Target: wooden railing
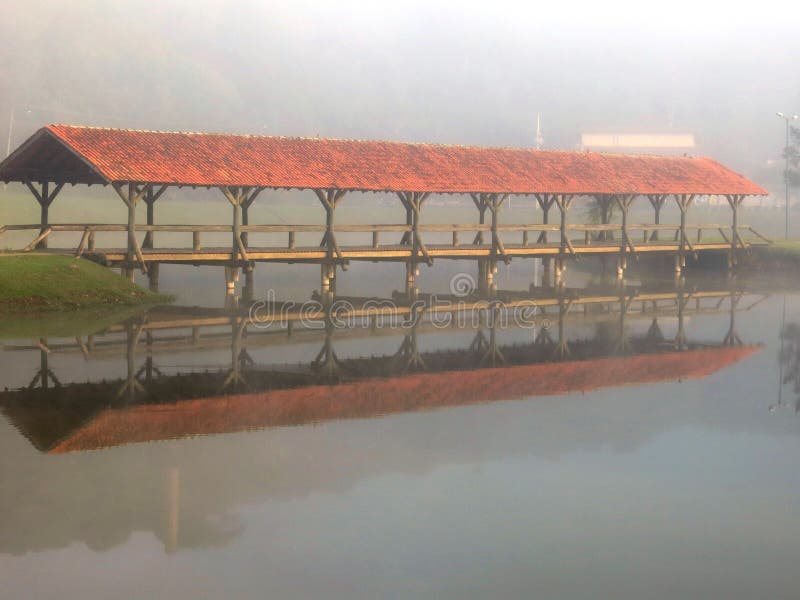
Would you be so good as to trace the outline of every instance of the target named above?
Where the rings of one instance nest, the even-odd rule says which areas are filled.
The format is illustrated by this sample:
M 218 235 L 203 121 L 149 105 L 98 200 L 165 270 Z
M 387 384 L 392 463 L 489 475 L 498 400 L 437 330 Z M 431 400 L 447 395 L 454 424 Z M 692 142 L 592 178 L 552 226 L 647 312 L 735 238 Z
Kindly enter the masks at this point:
M 560 224 L 504 224 L 493 227 L 489 224 L 429 224 L 423 225 L 391 224 L 343 225 L 335 225 L 335 233 L 371 234 L 371 248 L 381 249 L 381 236 L 387 234 L 401 235 L 401 239 L 389 245 L 409 244 L 412 233 L 417 235 L 421 254 L 427 255 L 427 249 L 421 239 L 421 234 L 450 234 L 450 247 L 462 247 L 461 233 L 476 233 L 467 245 L 476 246 L 491 245 L 496 255 L 507 255 L 506 244 L 511 248 L 526 248 L 539 245 L 562 245 L 566 252 L 574 253 L 574 246 L 619 245 L 622 252 L 634 252 L 639 244 L 664 244 L 664 238 L 658 239 L 661 232 L 674 242 L 682 242 L 687 251 L 694 252 L 694 244 L 702 242 L 704 234 L 718 235 L 722 242 L 735 249 L 748 246 L 740 236 L 743 231 L 766 243 L 773 243 L 749 225 L 739 225 L 735 230 L 731 225 L 715 224 L 686 225 L 682 230 L 681 225 L 629 224 L 624 228 L 619 224 L 571 224 L 566 226 L 566 237 L 562 240 Z M 30 251 L 54 233 L 69 232 L 82 234 L 75 252 L 76 256 L 95 251 L 95 237 L 97 233 L 120 233 L 129 232 L 126 224 L 83 223 L 79 224 L 51 224 L 43 227 L 39 224 L 8 225 L 0 227 L 0 234 L 16 231 L 38 231 L 36 235 L 22 251 Z M 192 250 L 199 252 L 203 249 L 201 235 L 205 233 L 234 233 L 233 225 L 135 225 L 135 233 L 191 233 Z M 267 225 L 240 225 L 241 233 L 287 234 L 286 249 L 295 249 L 297 233 L 326 233 L 326 225 L 285 224 Z M 513 243 L 504 242 L 500 234 L 521 234 L 521 240 Z M 248 246 L 246 242 L 231 248 L 233 256 L 241 252 L 245 259 Z M 633 243 L 632 232 L 640 232 L 641 242 Z M 142 249 L 134 238 L 136 254 L 141 258 Z M 573 239 L 572 233 L 582 233 L 582 239 Z M 341 250 L 335 241 L 335 254 L 341 256 Z M 534 240 L 530 234 L 539 234 Z

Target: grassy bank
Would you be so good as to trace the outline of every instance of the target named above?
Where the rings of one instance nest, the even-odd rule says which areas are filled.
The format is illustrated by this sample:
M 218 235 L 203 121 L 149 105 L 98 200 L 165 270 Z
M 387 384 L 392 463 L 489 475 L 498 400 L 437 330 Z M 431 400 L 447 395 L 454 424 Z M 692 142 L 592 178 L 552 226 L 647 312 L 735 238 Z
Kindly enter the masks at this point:
M 60 256 L 33 255 L 0 255 L 0 313 L 25 313 L 116 306 L 127 306 L 165 301 L 167 298 L 138 287 L 110 270 L 89 261 Z
M 767 265 L 770 263 L 800 267 L 800 240 L 783 240 L 775 241 L 772 245 L 757 247 L 752 249 L 753 257 L 762 265 Z

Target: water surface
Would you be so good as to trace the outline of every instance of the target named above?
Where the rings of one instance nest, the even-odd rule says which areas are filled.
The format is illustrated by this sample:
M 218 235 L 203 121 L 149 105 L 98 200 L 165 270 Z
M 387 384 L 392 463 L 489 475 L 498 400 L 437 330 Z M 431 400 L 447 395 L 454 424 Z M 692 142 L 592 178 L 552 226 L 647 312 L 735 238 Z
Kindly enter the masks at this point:
M 800 448 L 798 411 L 800 296 L 768 285 L 737 281 L 690 283 L 683 288 L 643 283 L 620 293 L 611 285 L 569 290 L 572 305 L 560 320 L 558 305 L 546 307 L 532 328 L 476 326 L 440 329 L 422 321 L 417 328 L 354 326 L 344 329 L 247 330 L 237 336 L 237 318 L 219 312 L 225 323 L 192 327 L 192 311 L 154 309 L 88 336 L 5 340 L 0 365 L 0 477 L 0 572 L 4 597 L 69 598 L 145 597 L 314 598 L 796 598 L 800 591 L 794 565 L 800 545 L 800 484 L 794 462 Z M 635 300 L 651 292 L 665 297 L 656 306 Z M 373 273 L 372 288 L 392 288 Z M 537 298 L 558 296 L 539 289 Z

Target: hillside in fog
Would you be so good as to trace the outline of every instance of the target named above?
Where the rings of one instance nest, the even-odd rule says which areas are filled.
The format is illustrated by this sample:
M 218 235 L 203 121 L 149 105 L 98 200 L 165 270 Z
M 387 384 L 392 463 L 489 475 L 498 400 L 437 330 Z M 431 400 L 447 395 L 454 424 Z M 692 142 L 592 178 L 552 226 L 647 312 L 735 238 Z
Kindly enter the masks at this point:
M 733 13 L 674 2 L 659 15 L 625 4 L 540 9 L 526 3 L 429 3 L 309 2 L 248 3 L 211 0 L 49 2 L 41 0 L 6 0 L 0 23 L 0 90 L 0 135 L 7 142 L 13 109 L 12 148 L 44 122 L 63 122 L 134 128 L 208 130 L 287 135 L 369 138 L 491 145 L 533 146 L 537 113 L 541 113 L 546 147 L 575 148 L 582 132 L 694 132 L 698 154 L 710 154 L 773 187 L 780 187 L 780 167 L 766 164 L 780 157 L 783 129 L 774 111 L 800 111 L 800 75 L 795 67 L 799 42 L 781 13 L 753 8 Z

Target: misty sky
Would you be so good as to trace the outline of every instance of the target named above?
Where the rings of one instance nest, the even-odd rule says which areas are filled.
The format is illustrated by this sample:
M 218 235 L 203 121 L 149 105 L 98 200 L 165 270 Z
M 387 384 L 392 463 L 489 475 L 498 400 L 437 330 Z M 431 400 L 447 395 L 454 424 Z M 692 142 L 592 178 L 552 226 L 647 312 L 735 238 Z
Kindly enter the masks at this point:
M 699 153 L 712 155 L 766 184 L 772 178 L 766 162 L 781 155 L 783 126 L 774 112 L 800 112 L 799 29 L 785 9 L 762 2 L 740 10 L 727 3 L 671 2 L 655 7 L 640 2 L 553 3 L 543 8 L 532 2 L 419 2 L 307 1 L 246 3 L 221 0 L 124 1 L 94 0 L 76 1 L 4 0 L 0 20 L 0 134 L 5 142 L 13 106 L 15 119 L 12 148 L 43 123 L 60 122 L 152 129 L 217 131 L 493 145 L 529 146 L 534 144 L 537 112 L 541 112 L 547 148 L 575 148 L 581 132 L 695 132 Z

